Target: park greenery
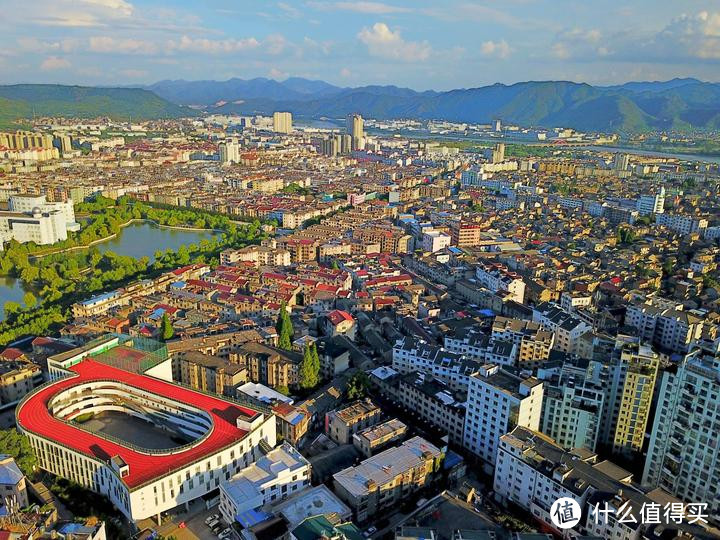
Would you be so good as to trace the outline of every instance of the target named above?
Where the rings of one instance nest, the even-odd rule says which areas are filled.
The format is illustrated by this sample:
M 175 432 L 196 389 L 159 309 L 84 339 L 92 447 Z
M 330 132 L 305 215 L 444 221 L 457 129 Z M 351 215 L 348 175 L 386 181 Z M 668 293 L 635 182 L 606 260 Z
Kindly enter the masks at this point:
M 14 302 L 5 304 L 5 319 L 0 324 L 0 344 L 6 344 L 22 336 L 42 334 L 67 321 L 71 304 L 95 294 L 123 286 L 132 281 L 157 277 L 163 272 L 192 263 L 218 264 L 221 250 L 242 247 L 260 241 L 264 234 L 259 220 L 242 224 L 232 222 L 227 216 L 201 210 L 160 205 L 152 206 L 123 197 L 116 202 L 100 196 L 91 202 L 77 204 L 76 211 L 90 216 L 87 223 L 78 233 L 70 233 L 68 240 L 54 245 L 50 248 L 31 243 L 21 244 L 12 240 L 0 255 L 0 275 L 19 278 L 27 288 L 35 292 L 25 296 L 25 308 Z M 136 219 L 153 221 L 161 225 L 216 229 L 223 233 L 210 239 L 203 239 L 196 244 L 180 247 L 176 252 L 170 249 L 156 252 L 152 264 L 148 257 L 137 259 L 108 251 L 101 253 L 91 243 L 118 233 L 124 225 Z
M 294 335 L 294 329 L 285 303 L 283 302 L 280 309 L 275 327 L 278 334 L 278 347 L 285 350 L 292 350 L 292 342 Z
M 320 383 L 320 363 L 318 351 L 315 343 L 308 343 L 305 347 L 303 357 L 299 367 L 299 383 L 301 388 L 307 390 L 315 388 Z
M 31 478 L 33 477 L 37 464 L 37 459 L 30 444 L 28 437 L 19 433 L 15 428 L 0 430 L 0 449 L 2 449 L 2 453 L 12 456 L 20 469 L 25 475 Z

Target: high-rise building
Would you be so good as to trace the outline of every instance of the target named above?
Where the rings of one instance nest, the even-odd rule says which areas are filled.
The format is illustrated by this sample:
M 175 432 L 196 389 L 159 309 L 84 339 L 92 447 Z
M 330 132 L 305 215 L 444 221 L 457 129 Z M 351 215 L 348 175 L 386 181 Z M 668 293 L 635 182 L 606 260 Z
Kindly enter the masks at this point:
M 659 356 L 650 346 L 630 341 L 618 341 L 616 348 L 608 364 L 604 368 L 606 372 L 601 379 L 607 382 L 608 392 L 603 409 L 601 432 L 602 442 L 615 454 L 630 458 L 637 457 L 642 450 L 647 426 L 651 411 L 652 400 L 659 366 Z
M 238 141 L 232 138 L 229 138 L 219 145 L 219 150 L 220 162 L 223 164 L 228 164 L 239 163 L 240 159 L 240 147 Z
M 654 214 L 661 214 L 664 212 L 665 194 L 665 188 L 661 187 L 657 194 L 641 195 L 636 202 L 636 209 L 641 215 Z
M 523 379 L 502 369 L 498 365 L 487 364 L 469 378 L 467 409 L 464 431 L 463 446 L 481 459 L 489 470 L 495 465 L 500 437 L 511 431 L 517 426 L 522 426 L 538 432 L 540 426 L 543 397 L 543 383 L 534 377 Z
M 282 133 L 287 134 L 291 133 L 293 129 L 292 124 L 292 114 L 289 112 L 274 112 L 273 117 L 273 131 L 277 133 Z
M 347 132 L 352 138 L 352 146 L 353 150 L 364 149 L 364 125 L 362 116 L 359 114 L 351 114 L 347 116 L 347 122 L 346 126 Z
M 543 413 L 542 418 L 541 431 L 551 437 L 564 449 L 585 448 L 595 452 L 599 436 L 606 387 L 596 378 L 601 366 L 598 362 L 576 359 L 566 362 L 558 369 L 538 369 L 538 378 L 544 381 Z
M 644 486 L 661 488 L 687 502 L 707 502 L 709 516 L 720 516 L 720 457 L 718 453 L 718 434 L 720 430 L 720 410 L 717 403 L 720 398 L 720 352 L 717 341 L 713 346 L 705 345 L 690 352 L 678 363 L 673 365 L 662 373 L 655 415 L 642 482 Z
M 500 119 L 495 119 L 493 122 L 493 130 L 496 132 L 500 132 L 502 129 L 502 123 Z
M 613 169 L 617 171 L 627 171 L 629 167 L 629 158 L 630 158 L 629 154 L 623 153 L 616 153 L 614 157 L 613 165 Z

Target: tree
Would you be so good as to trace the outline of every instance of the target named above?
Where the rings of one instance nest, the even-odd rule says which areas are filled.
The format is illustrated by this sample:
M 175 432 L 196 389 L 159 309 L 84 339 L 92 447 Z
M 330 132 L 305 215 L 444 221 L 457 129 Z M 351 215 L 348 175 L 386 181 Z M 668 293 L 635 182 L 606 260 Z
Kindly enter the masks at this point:
M 37 459 L 30 444 L 27 436 L 20 434 L 16 429 L 12 428 L 0 431 L 0 448 L 2 448 L 2 452 L 11 456 L 15 459 L 17 465 L 26 476 L 32 476 L 37 464 Z
M 319 373 L 320 369 L 319 358 L 315 344 L 313 343 L 312 345 L 308 344 L 305 347 L 302 360 L 300 365 L 299 382 L 302 389 L 311 389 L 316 387 L 319 382 Z
M 174 329 L 170 320 L 166 313 L 164 313 L 161 320 L 161 336 L 163 341 L 167 341 L 171 339 L 174 335 Z
M 366 373 L 361 371 L 353 375 L 348 382 L 347 389 L 347 395 L 348 399 L 352 400 L 364 398 L 367 395 L 370 381 Z
M 292 347 L 292 342 L 294 335 L 294 330 L 292 324 L 285 302 L 282 302 L 275 328 L 279 336 L 278 347 L 285 350 L 290 350 Z
M 22 306 L 18 303 L 13 301 L 9 301 L 4 304 L 4 308 L 5 314 L 6 316 L 11 315 L 17 313 L 22 310 Z
M 35 296 L 32 292 L 29 291 L 24 294 L 23 299 L 24 304 L 27 308 L 31 308 L 35 306 L 37 302 L 37 298 Z

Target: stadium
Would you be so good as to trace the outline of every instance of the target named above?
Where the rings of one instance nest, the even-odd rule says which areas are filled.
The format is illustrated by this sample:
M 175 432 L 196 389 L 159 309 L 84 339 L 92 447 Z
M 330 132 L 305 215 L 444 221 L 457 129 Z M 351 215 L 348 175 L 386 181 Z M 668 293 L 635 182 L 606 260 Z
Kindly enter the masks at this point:
M 161 344 L 150 351 L 149 340 L 112 336 L 50 359 L 49 364 L 54 366 L 53 381 L 29 394 L 18 406 L 16 415 L 18 428 L 28 436 L 37 456 L 40 467 L 108 497 L 123 514 L 135 521 L 155 516 L 218 489 L 219 484 L 253 462 L 268 448 L 276 445 L 275 420 L 273 416 L 217 396 L 202 393 L 147 374 L 165 372 L 163 365 L 170 363 Z

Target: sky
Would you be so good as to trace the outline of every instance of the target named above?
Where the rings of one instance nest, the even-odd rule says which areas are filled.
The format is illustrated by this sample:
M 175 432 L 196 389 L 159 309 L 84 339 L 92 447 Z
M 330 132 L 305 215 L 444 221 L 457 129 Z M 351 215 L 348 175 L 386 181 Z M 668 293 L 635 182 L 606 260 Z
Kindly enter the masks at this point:
M 319 79 L 344 87 L 371 84 L 391 84 L 419 89 L 444 90 L 532 80 L 569 80 L 599 85 L 617 84 L 633 80 L 665 80 L 677 77 L 691 77 L 720 82 L 720 0 L 489 0 L 477 1 L 457 0 L 427 1 L 235 0 L 0 0 L 0 83 L 53 83 L 110 86 L 147 84 L 168 78 L 189 80 L 267 77 L 282 80 L 292 76 Z

